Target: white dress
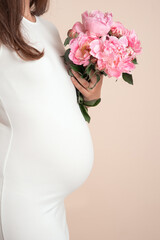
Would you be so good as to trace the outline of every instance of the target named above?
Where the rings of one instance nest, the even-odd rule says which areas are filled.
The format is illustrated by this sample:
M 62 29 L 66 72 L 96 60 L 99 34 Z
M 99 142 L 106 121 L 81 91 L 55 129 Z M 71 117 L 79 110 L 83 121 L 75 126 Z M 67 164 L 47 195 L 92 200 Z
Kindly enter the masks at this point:
M 69 240 L 69 234 L 64 203 L 64 198 L 85 182 L 89 175 L 93 166 L 94 156 L 93 144 L 88 124 L 85 120 L 78 105 L 76 95 L 76 90 L 71 80 L 61 56 L 64 54 L 65 49 L 62 43 L 57 27 L 51 22 L 41 17 L 36 17 L 36 22 L 32 22 L 23 17 L 22 22 L 22 32 L 32 43 L 39 50 L 45 49 L 45 54 L 41 59 L 30 61 L 24 61 L 13 51 L 2 44 L 0 48 L 0 240 Z

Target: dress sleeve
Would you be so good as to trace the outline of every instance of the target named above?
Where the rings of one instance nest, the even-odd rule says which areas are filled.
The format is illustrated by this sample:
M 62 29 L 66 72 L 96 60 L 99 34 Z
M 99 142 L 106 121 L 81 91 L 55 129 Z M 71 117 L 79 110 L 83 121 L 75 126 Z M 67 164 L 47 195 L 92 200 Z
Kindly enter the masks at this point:
M 63 56 L 66 50 L 61 38 L 58 28 L 55 23 L 52 22 L 47 19 L 43 18 L 40 19 L 44 22 L 44 24 L 49 31 L 49 34 L 52 42 L 54 46 L 57 50 L 60 56 Z
M 50 21 L 52 29 L 53 33 L 52 31 L 54 39 L 54 40 L 56 44 L 56 48 L 58 49 L 60 56 L 64 55 L 65 51 L 66 51 L 65 48 L 65 47 L 63 43 L 58 29 L 56 25 L 51 22 Z

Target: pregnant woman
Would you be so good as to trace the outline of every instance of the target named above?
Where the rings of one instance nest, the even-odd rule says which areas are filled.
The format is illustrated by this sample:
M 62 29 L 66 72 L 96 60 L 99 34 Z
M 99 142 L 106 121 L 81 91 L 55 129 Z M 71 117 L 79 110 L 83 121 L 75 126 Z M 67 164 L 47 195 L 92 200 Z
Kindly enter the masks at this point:
M 100 97 L 102 82 L 102 78 L 93 90 L 87 90 L 88 82 L 83 80 L 74 72 L 75 77 L 80 80 L 71 81 L 62 58 L 65 50 L 58 31 L 55 25 L 41 16 L 47 9 L 48 0 L 0 0 L 0 240 L 69 240 L 69 235 L 64 204 L 64 198 L 80 186 L 88 177 L 92 169 L 94 156 L 93 145 L 88 125 L 81 112 L 76 97 L 76 88 L 80 90 L 86 100 L 92 100 Z

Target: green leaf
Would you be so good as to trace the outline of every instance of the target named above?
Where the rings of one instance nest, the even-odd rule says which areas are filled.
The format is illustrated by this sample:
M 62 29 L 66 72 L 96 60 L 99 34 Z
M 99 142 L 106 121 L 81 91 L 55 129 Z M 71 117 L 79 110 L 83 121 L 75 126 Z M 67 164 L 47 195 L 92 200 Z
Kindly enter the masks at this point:
M 85 69 L 85 73 L 89 74 L 90 72 L 93 68 L 93 64 L 91 62 Z
M 87 80 L 89 77 L 87 73 L 83 73 L 82 76 L 82 78 L 85 78 Z
M 81 65 L 76 65 L 72 63 L 71 62 L 70 67 L 77 72 L 82 73 L 83 73 L 83 69 Z
M 79 104 L 83 104 L 83 100 L 84 102 L 82 94 L 79 92 L 78 97 L 78 102 Z M 79 91 L 79 90 L 78 89 L 78 91 Z
M 122 73 L 122 78 L 123 76 L 124 81 L 128 82 L 128 83 L 133 85 L 133 79 L 131 74 L 126 73 Z
M 65 46 L 69 44 L 69 43 L 72 38 L 68 37 L 67 37 L 64 42 L 64 44 Z
M 87 107 L 83 106 L 85 105 L 79 104 L 80 109 L 82 113 L 85 120 L 89 123 L 91 119 L 88 113 L 88 111 Z
M 92 107 L 97 105 L 101 102 L 101 98 L 97 99 L 96 99 L 88 101 L 84 101 L 84 104 L 87 106 L 91 106 Z
M 100 75 L 98 74 L 96 74 L 97 79 L 97 83 L 100 79 Z
M 96 74 L 97 80 L 93 87 L 87 89 L 93 89 L 99 81 L 100 79 L 100 75 L 99 74 L 95 72 L 94 74 Z
M 69 58 L 69 54 L 71 49 L 70 48 L 66 50 L 64 55 L 64 59 L 66 63 L 72 63 L 71 59 Z
M 137 61 L 137 59 L 135 57 L 132 61 L 134 64 L 138 64 Z
M 106 77 L 107 75 L 107 73 L 103 71 L 101 71 L 103 75 L 104 74 Z

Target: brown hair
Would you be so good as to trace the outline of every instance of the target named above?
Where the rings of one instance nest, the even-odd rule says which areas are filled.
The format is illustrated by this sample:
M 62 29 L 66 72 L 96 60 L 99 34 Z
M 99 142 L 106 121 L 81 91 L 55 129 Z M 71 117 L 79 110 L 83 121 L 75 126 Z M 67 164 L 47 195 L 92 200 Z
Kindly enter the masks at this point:
M 22 19 L 24 10 L 25 2 L 25 0 L 0 0 L 0 45 L 3 44 L 12 49 L 16 51 L 16 52 L 22 59 L 27 60 L 35 60 L 41 58 L 44 54 L 44 48 L 42 52 L 41 52 L 35 48 L 27 44 L 27 43 L 23 37 L 20 30 L 20 23 Z M 41 15 L 47 11 L 48 11 L 49 4 L 49 0 L 30 0 L 30 11 L 32 15 L 36 15 L 37 16 Z

